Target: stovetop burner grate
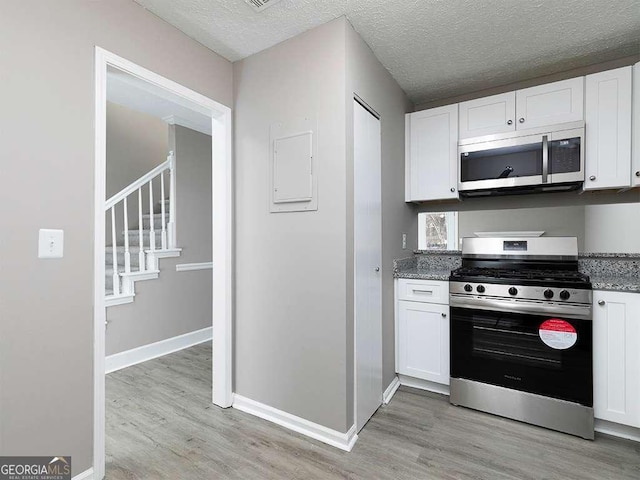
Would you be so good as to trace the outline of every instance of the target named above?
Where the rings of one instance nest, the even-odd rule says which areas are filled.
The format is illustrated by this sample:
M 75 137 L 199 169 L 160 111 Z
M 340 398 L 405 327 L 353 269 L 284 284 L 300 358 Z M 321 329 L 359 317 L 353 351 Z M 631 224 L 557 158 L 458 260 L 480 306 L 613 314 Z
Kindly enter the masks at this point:
M 527 269 L 517 270 L 494 268 L 468 268 L 462 267 L 452 271 L 452 277 L 456 278 L 467 277 L 476 277 L 490 279 L 503 279 L 547 281 L 560 282 L 565 281 L 572 282 L 576 282 L 588 284 L 590 280 L 588 275 L 575 271 L 551 270 L 541 270 Z

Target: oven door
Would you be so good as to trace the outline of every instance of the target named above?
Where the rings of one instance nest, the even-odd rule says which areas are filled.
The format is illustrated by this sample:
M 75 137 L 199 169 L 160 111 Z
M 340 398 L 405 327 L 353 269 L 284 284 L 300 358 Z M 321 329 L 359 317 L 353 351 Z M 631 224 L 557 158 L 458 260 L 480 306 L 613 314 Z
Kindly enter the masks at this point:
M 458 307 L 453 306 L 450 310 L 451 340 L 451 377 L 471 380 L 578 403 L 589 407 L 593 406 L 592 367 L 592 323 L 590 319 L 571 318 L 540 313 L 531 314 Z

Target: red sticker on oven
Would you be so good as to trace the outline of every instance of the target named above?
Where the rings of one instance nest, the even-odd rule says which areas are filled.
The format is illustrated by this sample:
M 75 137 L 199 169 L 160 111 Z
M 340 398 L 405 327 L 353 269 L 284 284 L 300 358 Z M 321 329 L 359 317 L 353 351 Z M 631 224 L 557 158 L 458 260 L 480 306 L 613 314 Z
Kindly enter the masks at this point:
M 568 322 L 564 320 L 555 318 L 551 318 L 542 323 L 539 328 L 539 335 L 542 341 L 548 346 L 554 349 L 563 350 L 571 347 L 577 342 L 577 333 L 574 327 Z

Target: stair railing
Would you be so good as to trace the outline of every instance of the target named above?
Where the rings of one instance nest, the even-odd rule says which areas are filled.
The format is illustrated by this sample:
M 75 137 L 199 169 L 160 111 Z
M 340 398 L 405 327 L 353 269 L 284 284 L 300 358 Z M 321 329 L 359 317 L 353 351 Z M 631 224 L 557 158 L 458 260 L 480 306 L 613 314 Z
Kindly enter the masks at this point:
M 159 177 L 160 183 L 161 199 L 161 249 L 176 249 L 175 214 L 175 198 L 176 194 L 175 181 L 175 156 L 173 151 L 170 151 L 166 161 L 156 167 L 105 201 L 105 213 L 110 211 L 111 223 L 113 278 L 113 295 L 120 295 L 120 278 L 118 270 L 118 260 L 116 228 L 116 208 L 118 204 L 122 204 L 124 232 L 124 273 L 131 273 L 131 262 L 129 240 L 128 203 L 127 198 L 137 192 L 138 201 L 139 271 L 143 272 L 147 269 L 143 231 L 143 187 L 148 186 L 149 204 L 149 222 L 150 226 L 149 253 L 156 251 L 153 191 L 153 182 Z M 169 222 L 165 221 L 165 189 L 164 180 L 166 171 L 169 176 Z

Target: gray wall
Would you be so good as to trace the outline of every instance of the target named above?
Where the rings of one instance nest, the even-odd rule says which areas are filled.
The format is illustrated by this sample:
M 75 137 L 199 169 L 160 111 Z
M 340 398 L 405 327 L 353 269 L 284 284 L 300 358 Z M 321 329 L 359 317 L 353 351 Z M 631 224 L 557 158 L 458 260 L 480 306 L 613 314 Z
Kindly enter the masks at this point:
M 107 166 L 106 198 L 110 197 L 158 165 L 166 161 L 169 149 L 168 143 L 169 126 L 163 120 L 144 113 L 133 110 L 125 106 L 107 102 Z
M 603 253 L 617 252 L 630 253 L 640 253 L 640 203 L 632 203 L 628 204 L 604 205 L 590 205 L 585 207 L 585 251 Z
M 135 283 L 136 295 L 134 303 L 107 308 L 106 354 L 109 355 L 211 326 L 212 322 L 212 270 L 176 272 L 175 264 L 211 262 L 212 248 L 212 194 L 211 137 L 181 126 L 171 126 L 170 131 L 170 145 L 176 156 L 176 219 L 178 247 L 182 248 L 181 257 L 160 259 L 160 274 L 159 279 Z
M 232 102 L 232 65 L 130 0 L 88 1 L 81 0 L 37 1 L 0 1 L 0 45 L 11 46 L 0 50 L 2 76 L 0 129 L 3 141 L 0 176 L 7 180 L 0 191 L 0 215 L 2 219 L 0 270 L 0 452 L 4 455 L 28 455 L 61 452 L 73 456 L 73 475 L 91 467 L 93 435 L 93 322 L 94 128 L 94 45 L 100 46 L 229 106 Z M 37 260 L 37 233 L 40 227 L 65 229 L 65 258 L 58 260 Z
M 579 205 L 575 206 L 535 208 L 469 211 L 460 211 L 458 219 L 459 223 L 458 238 L 473 237 L 475 232 L 516 231 L 544 231 L 546 236 L 577 236 L 579 251 L 584 251 L 585 225 L 585 206 Z
M 106 198 L 109 198 L 166 160 L 169 149 L 169 127 L 166 122 L 150 115 L 133 110 L 125 106 L 107 102 L 106 147 Z M 129 226 L 138 226 L 138 195 L 131 195 L 127 201 Z M 106 245 L 112 245 L 111 216 L 110 212 L 106 212 L 106 222 L 105 235 Z M 123 231 L 122 204 L 118 204 L 116 211 L 117 234 Z M 143 198 L 143 212 L 148 213 L 148 194 L 145 186 Z M 160 199 L 160 182 L 154 181 L 154 198 Z
M 382 258 L 383 388 L 387 387 L 395 377 L 394 293 L 393 282 L 393 259 L 408 256 L 417 245 L 417 217 L 414 206 L 404 202 L 404 182 L 405 148 L 404 113 L 412 111 L 413 107 L 400 87 L 349 23 L 345 21 L 346 32 L 347 96 L 347 126 L 348 206 L 348 266 L 353 264 L 353 93 L 357 94 L 381 116 L 382 152 Z M 347 282 L 347 297 L 350 301 L 347 329 L 350 336 L 347 345 L 351 348 L 353 344 L 353 267 Z M 402 249 L 402 232 L 408 233 L 407 250 Z M 349 359 L 353 359 L 353 350 L 349 349 Z M 353 366 L 349 365 L 348 371 L 352 377 Z
M 235 392 L 252 399 L 339 431 L 345 432 L 353 425 L 347 414 L 347 364 L 346 299 L 347 267 L 346 255 L 345 80 L 345 34 L 344 19 L 338 19 L 245 59 L 234 64 L 235 103 L 236 221 L 236 255 Z M 310 116 L 317 118 L 317 142 L 318 210 L 311 212 L 269 213 L 269 133 L 271 123 L 295 120 Z

